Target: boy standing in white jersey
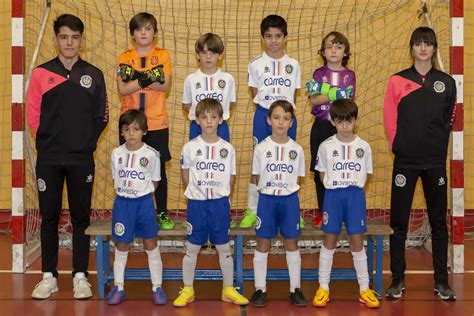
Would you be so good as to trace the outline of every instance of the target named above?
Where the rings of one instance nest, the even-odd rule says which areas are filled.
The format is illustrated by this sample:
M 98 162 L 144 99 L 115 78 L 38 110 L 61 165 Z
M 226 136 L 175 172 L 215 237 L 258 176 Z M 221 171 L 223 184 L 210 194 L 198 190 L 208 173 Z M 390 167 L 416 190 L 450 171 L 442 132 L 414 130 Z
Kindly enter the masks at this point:
M 271 125 L 272 133 L 255 147 L 253 161 L 252 174 L 256 180 L 253 184 L 258 188 L 259 194 L 256 230 L 257 244 L 253 261 L 254 266 L 255 286 L 256 290 L 251 299 L 251 304 L 256 307 L 264 307 L 267 301 L 266 292 L 266 282 L 268 251 L 271 245 L 271 239 L 276 237 L 278 232 L 283 236 L 290 281 L 289 301 L 296 306 L 307 306 L 306 301 L 300 289 L 301 258 L 296 239 L 301 235 L 300 218 L 300 210 L 298 194 L 300 178 L 305 176 L 304 155 L 303 148 L 288 136 L 288 131 L 294 121 L 294 108 L 290 102 L 281 100 L 273 102 L 268 112 L 267 122 Z
M 218 66 L 224 51 L 224 45 L 222 40 L 218 35 L 211 33 L 207 33 L 199 37 L 195 44 L 195 51 L 200 66 L 198 70 L 188 75 L 185 80 L 183 91 L 182 105 L 185 111 L 189 112 L 188 118 L 191 121 L 189 135 L 190 140 L 201 134 L 201 128 L 196 121 L 196 107 L 199 101 L 208 98 L 215 99 L 221 103 L 223 110 L 223 122 L 218 126 L 217 135 L 227 141 L 230 141 L 230 134 L 227 122 L 230 116 L 230 109 L 236 102 L 235 81 L 231 74 L 222 70 Z
M 183 280 L 184 286 L 172 304 L 176 307 L 183 307 L 194 300 L 193 280 L 198 254 L 202 245 L 209 241 L 214 244 L 218 252 L 223 278 L 222 300 L 239 305 L 247 305 L 249 300 L 237 292 L 233 285 L 233 261 L 230 248 L 230 208 L 229 197 L 236 170 L 235 151 L 232 145 L 217 135 L 218 125 L 223 123 L 223 110 L 221 104 L 215 99 L 207 98 L 199 102 L 196 108 L 196 121 L 201 128 L 201 135 L 194 138 L 184 145 L 181 155 L 181 166 L 183 183 L 186 188 L 185 195 L 188 199 L 187 212 L 187 236 L 186 253 L 183 259 Z
M 325 233 L 319 259 L 319 287 L 312 302 L 314 307 L 326 307 L 329 300 L 329 283 L 335 249 L 338 236 L 344 222 L 347 233 L 350 237 L 350 245 L 360 290 L 359 301 L 370 308 L 376 308 L 381 305 L 369 287 L 369 278 L 366 253 L 363 244 L 362 234 L 367 231 L 366 222 L 366 201 L 364 188 L 368 174 L 372 173 L 372 162 L 370 145 L 355 134 L 354 129 L 358 113 L 358 106 L 350 99 L 342 99 L 332 102 L 330 109 L 330 120 L 336 129 L 336 134 L 325 140 L 319 147 L 315 168 L 320 174 L 320 178 L 326 189 L 324 199 L 322 229 Z
M 300 65 L 296 60 L 288 56 L 285 52 L 285 46 L 287 39 L 287 23 L 283 17 L 276 15 L 270 15 L 262 20 L 260 27 L 262 39 L 265 46 L 265 51 L 249 63 L 248 70 L 248 85 L 251 89 L 253 100 L 256 105 L 256 111 L 254 115 L 253 128 L 253 136 L 254 146 L 262 141 L 272 133 L 272 128 L 267 121 L 268 113 L 271 104 L 278 100 L 284 100 L 288 102 L 295 108 L 296 89 L 300 89 Z M 255 179 L 253 175 L 249 185 L 248 202 L 248 207 L 246 211 L 245 216 L 239 227 L 246 228 L 253 226 L 256 221 L 256 217 L 258 201 L 258 192 L 255 184 Z M 288 136 L 296 141 L 296 134 L 297 122 L 295 116 L 293 122 L 288 131 Z

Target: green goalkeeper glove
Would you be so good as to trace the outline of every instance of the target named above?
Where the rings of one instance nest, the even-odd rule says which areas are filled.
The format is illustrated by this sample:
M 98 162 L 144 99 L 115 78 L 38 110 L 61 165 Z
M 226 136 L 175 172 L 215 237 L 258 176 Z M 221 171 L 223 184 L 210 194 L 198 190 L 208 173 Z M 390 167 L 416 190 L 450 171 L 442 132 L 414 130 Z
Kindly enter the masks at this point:
M 119 74 L 123 82 L 127 82 L 135 80 L 139 78 L 140 77 L 140 73 L 130 66 L 126 64 L 120 64 L 119 67 Z
M 345 88 L 335 88 L 337 87 L 330 88 L 329 92 L 328 93 L 328 99 L 331 101 L 333 101 L 341 99 L 348 99 L 352 98 L 352 94 L 353 88 L 352 86 L 349 86 Z
M 160 84 L 164 84 L 165 80 L 165 75 L 163 71 L 163 65 L 159 65 L 145 72 L 145 76 L 140 76 L 142 77 L 138 78 L 138 82 L 141 88 L 144 88 L 156 82 L 159 82 Z
M 330 85 L 326 83 L 320 83 L 316 81 L 313 79 L 310 80 L 312 81 L 307 82 L 306 85 L 308 91 L 308 95 L 313 96 L 321 94 L 327 94 L 330 90 Z

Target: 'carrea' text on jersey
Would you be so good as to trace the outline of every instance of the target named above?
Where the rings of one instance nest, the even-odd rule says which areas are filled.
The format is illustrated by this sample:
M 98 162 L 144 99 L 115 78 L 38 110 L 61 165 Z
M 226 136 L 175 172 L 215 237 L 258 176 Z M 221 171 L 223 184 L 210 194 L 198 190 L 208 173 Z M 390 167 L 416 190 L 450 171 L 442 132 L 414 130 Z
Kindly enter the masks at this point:
M 126 170 L 120 169 L 122 170 L 118 170 L 118 174 L 119 178 L 130 179 L 134 179 L 145 180 L 145 174 L 142 172 L 138 172 L 135 170 Z
M 284 163 L 270 163 L 266 165 L 266 171 L 269 172 L 280 172 L 293 173 L 294 168 L 293 167 L 292 165 L 288 165 Z
M 213 92 L 209 92 L 207 93 L 201 93 L 196 95 L 195 98 L 196 103 L 200 102 L 202 100 L 207 98 L 211 98 L 216 100 L 222 103 L 223 99 L 223 95 L 221 93 Z
M 338 161 L 333 163 L 333 167 L 332 170 L 335 171 L 355 171 L 360 172 L 361 170 L 361 164 L 356 162 L 342 162 Z
M 267 86 L 279 86 L 290 87 L 291 85 L 291 80 L 289 79 L 280 78 L 276 77 L 269 77 L 264 80 L 264 85 Z
M 224 172 L 225 170 L 225 165 L 222 163 L 215 162 L 209 161 L 200 161 L 196 162 L 196 168 L 197 170 L 208 171 L 217 171 Z

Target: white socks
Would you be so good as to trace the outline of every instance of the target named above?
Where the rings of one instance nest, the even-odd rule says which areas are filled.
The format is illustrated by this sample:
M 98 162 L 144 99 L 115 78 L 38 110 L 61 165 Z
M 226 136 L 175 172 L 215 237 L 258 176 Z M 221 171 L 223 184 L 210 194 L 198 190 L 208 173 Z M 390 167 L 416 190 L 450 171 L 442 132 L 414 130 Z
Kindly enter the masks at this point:
M 324 243 L 321 247 L 319 261 L 319 283 L 320 287 L 321 287 L 327 291 L 329 291 L 329 286 L 331 271 L 332 270 L 333 258 L 335 251 L 335 249 L 330 250 L 326 248 L 325 249 Z
M 117 249 L 115 251 L 115 258 L 113 266 L 114 272 L 114 283 L 118 288 L 119 292 L 124 290 L 124 274 L 128 256 L 128 251 L 121 251 Z
M 263 253 L 256 250 L 255 249 L 253 261 L 254 271 L 254 278 L 255 286 L 256 290 L 262 290 L 262 292 L 266 292 L 266 281 L 267 269 L 268 251 L 267 253 Z
M 290 283 L 290 291 L 292 294 L 295 290 L 295 288 L 301 288 L 300 281 L 301 277 L 301 257 L 300 252 L 301 251 L 298 250 L 294 251 L 286 251 L 286 259 L 289 273 Z
M 147 254 L 150 273 L 152 285 L 152 291 L 154 291 L 159 287 L 161 287 L 162 283 L 162 274 L 163 266 L 160 253 L 159 247 L 158 246 L 152 250 L 145 250 Z
M 368 271 L 367 256 L 364 248 L 361 251 L 357 252 L 352 252 L 354 267 L 356 271 L 358 281 L 360 290 L 360 292 L 367 290 L 369 287 L 369 276 Z
M 183 259 L 182 264 L 183 282 L 185 287 L 192 287 L 194 279 L 195 271 L 197 261 L 197 257 L 201 247 L 200 245 L 196 245 L 188 242 L 186 244 L 186 253 Z
M 248 189 L 248 208 L 252 209 L 253 213 L 256 214 L 257 214 L 257 209 L 259 196 L 258 189 L 256 185 L 252 183 L 250 183 Z
M 234 265 L 233 260 L 231 253 L 230 247 L 230 243 L 228 243 L 221 245 L 217 245 L 215 246 L 218 252 L 220 265 L 223 277 L 223 286 L 233 286 Z

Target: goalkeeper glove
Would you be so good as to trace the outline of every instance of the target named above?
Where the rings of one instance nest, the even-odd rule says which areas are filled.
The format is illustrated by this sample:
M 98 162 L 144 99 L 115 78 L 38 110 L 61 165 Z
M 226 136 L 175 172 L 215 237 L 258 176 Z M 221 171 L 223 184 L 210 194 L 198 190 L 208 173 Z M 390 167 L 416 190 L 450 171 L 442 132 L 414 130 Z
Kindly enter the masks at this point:
M 140 73 L 130 66 L 126 64 L 120 64 L 119 67 L 119 74 L 123 82 L 127 82 L 135 80 L 139 78 L 140 74 Z
M 337 87 L 330 88 L 329 92 L 328 93 L 328 99 L 331 101 L 333 101 L 341 99 L 348 99 L 352 98 L 352 93 L 353 87 L 351 86 L 349 86 L 345 88 L 335 88 Z
M 163 65 L 159 65 L 145 72 L 145 76 L 138 78 L 138 82 L 141 88 L 144 88 L 156 82 L 159 82 L 160 84 L 164 84 L 165 80 L 165 76 L 163 70 Z
M 306 84 L 309 96 L 313 96 L 321 94 L 327 94 L 330 90 L 330 85 L 326 83 L 319 83 L 313 79 L 307 83 Z

